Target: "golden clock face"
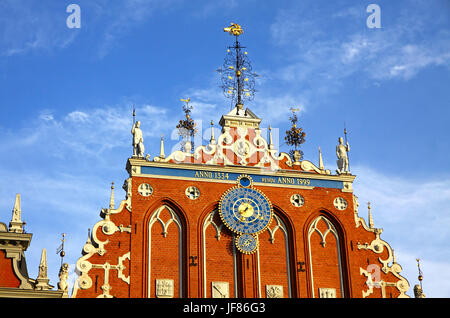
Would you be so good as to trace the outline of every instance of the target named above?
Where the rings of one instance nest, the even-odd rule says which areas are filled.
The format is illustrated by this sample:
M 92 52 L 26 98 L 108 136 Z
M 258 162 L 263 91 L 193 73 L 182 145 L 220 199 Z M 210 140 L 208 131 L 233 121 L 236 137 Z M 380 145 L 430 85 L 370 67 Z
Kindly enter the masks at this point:
M 254 214 L 255 210 L 250 202 L 243 202 L 239 205 L 238 210 L 239 214 L 241 215 L 243 219 L 251 217 Z

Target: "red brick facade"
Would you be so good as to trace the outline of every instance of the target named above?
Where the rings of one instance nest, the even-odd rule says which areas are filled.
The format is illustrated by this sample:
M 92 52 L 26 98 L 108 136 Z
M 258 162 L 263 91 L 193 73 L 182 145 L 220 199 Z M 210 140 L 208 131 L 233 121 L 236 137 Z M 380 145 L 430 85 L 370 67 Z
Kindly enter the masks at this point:
M 1 250 L 0 251 L 0 286 L 2 287 L 17 288 L 19 287 L 21 282 L 17 276 L 14 272 L 13 265 L 13 261 L 11 258 L 7 258 L 6 256 L 6 252 Z
M 124 186 L 128 196 L 117 209 L 104 209 L 101 214 L 102 218 L 93 228 L 92 236 L 84 246 L 83 253 L 76 266 L 80 276 L 74 288 L 73 297 L 173 297 L 207 298 L 219 295 L 231 297 L 299 297 L 405 297 L 410 284 L 399 274 L 401 267 L 396 262 L 391 247 L 380 238 L 381 230 L 369 227 L 358 214 L 357 198 L 353 194 L 351 183 L 355 177 L 350 175 L 332 175 L 308 162 L 293 163 L 287 155 L 276 157 L 277 170 L 270 170 L 271 162 L 261 163 L 265 154 L 270 153 L 268 145 L 255 142 L 254 152 L 244 164 L 232 148 L 214 148 L 217 144 L 211 143 L 212 151 L 199 147 L 194 154 L 176 154 L 167 158 L 159 157 L 152 161 L 138 158 L 129 159 L 127 169 L 130 175 Z M 219 216 L 218 207 L 222 194 L 236 184 L 236 178 L 224 178 L 229 173 L 265 176 L 280 181 L 274 183 L 254 182 L 253 187 L 263 192 L 272 203 L 274 216 L 268 229 L 258 235 L 259 247 L 254 254 L 243 254 L 235 248 L 235 234 L 226 227 Z M 341 188 L 317 186 L 287 182 L 291 179 L 276 178 L 295 178 L 325 180 L 343 183 Z M 147 174 L 144 167 L 191 171 L 191 176 Z M 219 138 L 217 145 L 233 144 L 239 139 L 236 128 L 231 127 L 229 140 Z M 290 201 L 293 194 L 302 195 L 305 204 L 297 207 Z M 249 128 L 245 139 L 251 143 L 261 131 Z M 194 185 L 199 191 L 198 198 L 189 198 L 185 189 Z M 151 185 L 152 193 L 145 197 L 138 191 L 141 184 Z M 333 202 L 338 196 L 347 202 L 345 209 L 338 209 Z M 218 174 L 213 175 L 196 173 L 204 171 Z M 226 163 L 227 158 L 236 164 L 231 166 Z M 214 290 L 216 282 L 222 285 Z M 211 163 L 215 156 L 219 159 Z

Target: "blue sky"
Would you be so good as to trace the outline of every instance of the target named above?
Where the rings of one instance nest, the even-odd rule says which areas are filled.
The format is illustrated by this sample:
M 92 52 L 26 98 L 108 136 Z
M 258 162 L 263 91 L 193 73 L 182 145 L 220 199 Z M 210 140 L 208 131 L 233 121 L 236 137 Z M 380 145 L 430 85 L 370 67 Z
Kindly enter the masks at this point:
M 182 115 L 180 98 L 191 97 L 194 118 L 203 124 L 202 136 L 208 141 L 210 121 L 218 122 L 220 115 L 230 111 L 230 102 L 221 93 L 219 76 L 215 70 L 222 66 L 227 47 L 233 40 L 222 28 L 233 22 L 241 24 L 245 32 L 240 39 L 247 49 L 255 71 L 262 76 L 257 80 L 255 100 L 245 105 L 263 119 L 262 127 L 273 126 L 280 151 L 290 150 L 283 143 L 283 133 L 289 126 L 289 107 L 301 107 L 299 120 L 307 135 L 303 148 L 305 159 L 317 163 L 320 146 L 327 169 L 336 170 L 335 146 L 346 124 L 350 146 L 350 167 L 356 178 L 354 188 L 360 203 L 360 216 L 367 217 L 366 201 L 371 202 L 375 225 L 384 229 L 381 237 L 392 246 L 411 286 L 417 283 L 416 258 L 421 258 L 425 294 L 430 297 L 450 297 L 450 230 L 450 148 L 448 126 L 450 118 L 450 2 L 445 0 L 413 1 L 248 1 L 118 0 L 28 1 L 0 0 L 0 222 L 9 222 L 16 192 L 22 195 L 22 216 L 33 236 L 27 259 L 30 275 L 36 278 L 41 248 L 47 248 L 51 282 L 56 285 L 60 259 L 55 253 L 62 232 L 67 233 L 67 263 L 74 264 L 79 257 L 88 231 L 99 219 L 100 208 L 108 206 L 111 181 L 116 183 L 116 206 L 125 196 L 121 186 L 126 178 L 125 162 L 132 153 L 131 142 L 132 104 L 142 125 L 146 150 L 152 157 L 158 155 L 160 135 L 165 135 L 166 154 L 179 145 L 174 128 Z M 81 7 L 81 29 L 68 29 L 66 7 L 73 2 Z M 381 8 L 381 28 L 368 28 L 366 7 L 373 2 Z

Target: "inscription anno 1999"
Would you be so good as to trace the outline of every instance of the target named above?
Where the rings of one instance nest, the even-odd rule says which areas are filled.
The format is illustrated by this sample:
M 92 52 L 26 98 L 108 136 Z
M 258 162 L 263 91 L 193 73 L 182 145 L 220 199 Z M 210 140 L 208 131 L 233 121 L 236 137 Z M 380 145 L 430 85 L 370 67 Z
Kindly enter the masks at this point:
M 198 180 L 207 180 L 230 183 L 237 182 L 242 173 L 234 172 L 215 171 L 205 170 L 196 170 L 175 168 L 143 166 L 142 165 L 141 170 L 142 175 L 157 176 L 168 178 L 172 177 L 181 179 L 184 178 L 190 178 Z M 248 176 L 252 179 L 254 183 L 259 184 L 286 186 L 303 187 L 308 188 L 321 187 L 343 189 L 343 180 L 333 180 L 321 178 L 316 178 L 312 177 L 304 178 L 293 176 L 275 175 L 265 175 L 249 173 Z
M 265 177 L 261 178 L 262 182 L 267 183 L 285 184 L 298 185 L 308 186 L 311 184 L 311 180 L 309 179 L 298 178 L 290 177 Z
M 303 186 L 308 186 L 312 183 L 310 179 L 291 177 L 261 177 L 260 182 L 264 183 L 279 184 L 300 185 Z M 226 180 L 230 179 L 229 173 L 220 172 L 216 172 L 196 170 L 194 174 L 195 178 L 207 179 Z

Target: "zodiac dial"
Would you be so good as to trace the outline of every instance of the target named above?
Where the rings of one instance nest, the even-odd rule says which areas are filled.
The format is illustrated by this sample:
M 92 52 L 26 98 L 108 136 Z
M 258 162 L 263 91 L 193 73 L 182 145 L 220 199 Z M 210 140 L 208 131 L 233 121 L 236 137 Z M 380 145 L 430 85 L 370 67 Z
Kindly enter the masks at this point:
M 258 247 L 258 240 L 257 236 L 248 234 L 242 234 L 237 237 L 235 243 L 237 247 L 241 252 L 246 254 L 250 254 L 256 251 Z

